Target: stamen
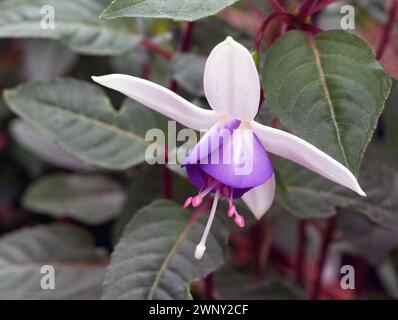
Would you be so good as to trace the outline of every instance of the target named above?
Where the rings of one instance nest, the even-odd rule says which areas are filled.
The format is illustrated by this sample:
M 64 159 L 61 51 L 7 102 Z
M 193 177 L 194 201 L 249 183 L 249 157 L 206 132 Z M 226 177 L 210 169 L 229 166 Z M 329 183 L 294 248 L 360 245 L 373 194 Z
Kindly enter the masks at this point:
M 229 218 L 233 217 L 235 215 L 236 211 L 236 209 L 234 205 L 230 205 L 229 210 L 228 208 L 228 213 L 227 213 Z
M 221 188 L 218 188 L 215 194 L 211 211 L 203 234 L 199 244 L 196 247 L 195 253 L 195 257 L 198 261 L 202 258 L 206 248 L 205 244 L 210 230 L 211 225 L 212 225 L 217 207 L 218 202 L 220 195 Z
M 245 225 L 245 221 L 243 217 L 243 216 L 236 214 L 235 218 L 234 219 L 234 220 L 238 227 L 243 228 Z
M 193 197 L 189 197 L 185 200 L 185 204 L 184 202 L 183 208 L 185 208 L 190 207 L 188 206 L 192 203 Z
M 201 205 L 203 201 L 203 199 L 200 195 L 196 195 L 198 196 L 193 197 L 192 204 L 192 206 L 196 208 L 197 207 Z
M 216 180 L 214 180 L 207 188 L 202 191 L 197 195 L 198 197 L 203 198 L 212 190 L 220 183 Z
M 190 205 L 192 204 L 193 207 L 198 207 L 203 203 L 203 199 L 205 198 L 207 194 L 211 192 L 219 183 L 217 180 L 213 180 L 208 187 L 207 187 L 203 190 L 202 190 L 194 197 L 188 197 L 185 202 L 183 207 L 186 208 Z
M 244 216 L 239 215 L 234 204 L 233 203 L 233 190 L 234 189 L 230 188 L 230 192 L 228 202 L 229 202 L 228 217 L 231 218 L 235 215 L 234 221 L 238 227 L 243 228 L 245 225 L 245 221 L 243 217 Z

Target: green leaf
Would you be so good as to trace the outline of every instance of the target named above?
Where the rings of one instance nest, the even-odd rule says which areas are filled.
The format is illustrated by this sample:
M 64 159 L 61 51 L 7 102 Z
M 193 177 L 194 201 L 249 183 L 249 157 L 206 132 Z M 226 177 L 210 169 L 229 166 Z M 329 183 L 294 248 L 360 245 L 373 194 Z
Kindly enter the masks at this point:
M 371 139 L 391 87 L 391 79 L 375 59 L 372 51 L 365 41 L 353 34 L 343 31 L 329 31 L 320 33 L 315 39 L 311 40 L 301 31 L 293 31 L 287 33 L 276 42 L 270 50 L 267 56 L 263 73 L 263 84 L 267 103 L 274 115 L 278 117 L 285 126 L 301 137 L 327 153 L 350 169 L 354 174 L 358 173 L 359 167 L 365 150 Z
M 121 186 L 117 183 L 104 176 L 96 175 L 55 174 L 41 179 L 30 187 L 25 194 L 23 200 L 24 206 L 29 209 L 38 213 L 45 213 L 57 217 L 69 217 L 88 224 L 99 224 L 116 217 L 125 199 L 125 194 Z
M 74 156 L 64 151 L 47 136 L 42 134 L 36 129 L 21 119 L 13 119 L 9 126 L 9 130 L 13 138 L 24 148 L 40 159 L 53 165 L 61 168 L 78 171 L 88 172 L 95 171 L 95 167 L 88 165 Z
M 392 91 L 389 99 L 387 101 L 383 119 L 385 126 L 385 140 L 386 146 L 389 152 L 397 159 L 398 159 L 398 110 L 397 106 L 398 92 L 398 84 L 395 80 Z
M 375 265 L 379 264 L 393 249 L 398 248 L 398 235 L 397 230 L 374 224 L 367 218 L 350 209 L 339 210 L 338 223 L 339 221 L 339 228 L 342 232 L 343 238 L 353 244 L 356 249 L 370 262 Z
M 120 0 L 114 0 L 101 15 L 100 18 L 110 19 L 122 17 L 135 17 L 158 18 L 168 18 L 176 20 L 184 20 L 191 21 L 196 20 L 213 15 L 240 0 L 220 0 L 214 1 L 192 0 Z
M 120 241 L 113 252 L 110 266 L 105 277 L 103 299 L 190 299 L 189 285 L 192 281 L 201 279 L 211 272 L 220 267 L 223 262 L 223 245 L 226 241 L 226 231 L 217 219 L 213 225 L 207 243 L 207 250 L 202 260 L 196 261 L 194 257 L 195 248 L 202 235 L 207 214 L 200 217 L 184 209 L 178 204 L 169 201 L 159 200 L 140 210 L 126 227 Z
M 367 194 L 367 197 L 360 197 L 353 192 L 347 189 L 329 181 L 309 171 L 290 162 L 284 161 L 276 165 L 282 176 L 287 188 L 287 193 L 277 195 L 277 200 L 280 205 L 291 214 L 301 218 L 326 218 L 336 214 L 336 207 L 347 208 L 351 208 L 367 216 L 375 223 L 391 228 L 398 229 L 398 217 L 396 210 L 398 203 L 398 171 L 395 167 L 385 160 L 386 158 L 382 152 L 378 149 L 370 148 L 369 150 L 359 177 L 359 182 Z
M 105 271 L 105 256 L 104 252 L 95 248 L 92 239 L 80 228 L 57 225 L 56 224 L 22 229 L 8 234 L 0 238 L 0 299 L 99 299 L 101 290 L 101 284 Z M 41 273 L 41 268 L 46 265 L 54 266 L 55 282 L 55 290 L 42 290 L 41 285 L 41 280 L 45 274 Z
M 275 270 L 269 268 L 261 278 L 254 277 L 253 274 L 234 268 L 233 268 L 228 265 L 216 273 L 215 280 L 215 287 L 223 299 L 232 300 L 296 300 L 305 298 L 305 293 L 300 289 L 291 281 Z
M 116 112 L 102 90 L 97 87 L 86 82 L 70 79 L 58 79 L 51 82 L 40 82 L 23 84 L 14 89 L 5 91 L 5 99 L 12 110 L 26 121 L 41 131 L 65 150 L 86 162 L 105 168 L 122 170 L 145 161 L 145 151 L 150 142 L 145 142 L 145 134 L 148 129 L 157 127 L 152 111 L 141 106 L 129 100 L 123 105 L 120 111 Z
M 0 38 L 42 38 L 58 40 L 72 50 L 79 53 L 95 55 L 117 55 L 125 53 L 131 50 L 138 45 L 141 39 L 139 35 L 133 34 L 130 27 L 131 23 L 127 20 L 105 21 L 98 19 L 99 12 L 110 2 L 107 0 L 4 0 L 0 2 Z M 53 8 L 55 25 L 53 29 L 49 28 L 48 18 L 51 13 L 48 8 Z M 42 24 L 46 27 L 43 29 Z
M 181 87 L 186 90 L 190 93 L 197 96 L 204 96 L 203 80 L 206 61 L 205 59 L 193 54 L 176 54 L 173 59 L 172 63 L 173 75 L 174 78 Z

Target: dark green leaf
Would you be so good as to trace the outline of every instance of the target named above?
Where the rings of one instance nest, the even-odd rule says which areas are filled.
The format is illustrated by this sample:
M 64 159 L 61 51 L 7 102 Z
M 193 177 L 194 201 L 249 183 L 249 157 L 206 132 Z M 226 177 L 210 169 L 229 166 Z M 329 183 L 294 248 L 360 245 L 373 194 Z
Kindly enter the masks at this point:
M 96 170 L 94 166 L 89 165 L 63 150 L 47 136 L 42 134 L 36 129 L 24 121 L 19 119 L 15 119 L 9 124 L 9 129 L 12 136 L 22 147 L 29 151 L 40 159 L 53 165 L 62 168 L 78 171 L 88 172 Z
M 48 214 L 57 217 L 70 217 L 88 224 L 99 224 L 114 218 L 118 213 L 125 199 L 125 194 L 120 185 L 104 176 L 96 175 L 56 174 L 43 178 L 28 188 L 23 200 L 25 207 L 35 212 Z
M 285 126 L 301 137 L 327 153 L 350 169 L 356 175 L 365 150 L 371 139 L 378 120 L 390 91 L 391 79 L 375 59 L 372 51 L 365 41 L 353 34 L 343 31 L 330 31 L 320 33 L 314 40 L 310 40 L 303 32 L 293 31 L 287 33 L 276 42 L 270 50 L 267 56 L 263 73 L 263 83 L 267 103 L 274 115 L 278 117 Z
M 216 218 L 207 242 L 207 250 L 202 260 L 198 261 L 194 258 L 195 247 L 200 240 L 207 214 L 199 218 L 175 203 L 163 200 L 159 200 L 140 210 L 127 226 L 120 241 L 112 254 L 111 263 L 106 275 L 103 299 L 190 299 L 189 285 L 192 281 L 201 279 L 211 272 L 217 269 L 223 262 L 223 246 L 226 241 L 226 231 Z
M 398 160 L 398 109 L 397 105 L 398 93 L 398 85 L 395 81 L 390 97 L 387 101 L 383 119 L 385 124 L 385 138 L 386 146 L 389 152 Z
M 277 194 L 277 200 L 280 205 L 291 214 L 301 218 L 324 218 L 332 216 L 336 213 L 336 207 L 351 208 L 367 216 L 374 222 L 394 229 L 398 229 L 398 215 L 396 212 L 398 197 L 398 170 L 386 160 L 386 157 L 379 149 L 371 148 L 368 152 L 359 179 L 361 185 L 367 194 L 367 197 L 360 197 L 353 192 L 345 188 L 331 182 L 309 171 L 290 162 L 284 161 L 277 165 L 278 169 L 282 176 L 287 187 L 287 194 Z
M 6 235 L 0 238 L 0 299 L 98 299 L 101 291 L 101 284 L 105 272 L 104 253 L 94 248 L 92 240 L 85 232 L 77 228 L 58 225 L 49 225 L 23 229 Z M 55 284 L 55 290 L 43 290 L 41 286 L 41 279 L 45 274 L 41 274 L 41 268 L 45 265 L 54 266 Z
M 141 39 L 140 36 L 132 33 L 129 22 L 125 20 L 109 21 L 105 21 L 98 19 L 99 12 L 110 2 L 106 0 L 4 0 L 0 2 L 0 38 L 42 38 L 58 40 L 72 50 L 83 54 L 104 55 L 116 55 L 126 53 L 138 45 Z M 53 29 L 46 27 L 43 29 L 42 22 L 46 25 L 47 17 L 50 13 L 49 8 L 53 8 L 55 26 Z
M 354 210 L 339 210 L 339 216 L 338 220 L 340 229 L 342 232 L 344 239 L 352 243 L 360 253 L 364 256 L 373 264 L 378 264 L 385 258 L 391 250 L 398 247 L 398 234 L 396 229 L 393 229 L 373 224 L 368 218 L 353 211 Z
M 224 267 L 216 273 L 216 289 L 224 299 L 241 300 L 291 300 L 304 299 L 304 293 L 292 282 L 275 270 L 269 270 L 259 279 L 255 277 L 250 273 L 230 267 Z
M 220 0 L 214 1 L 192 0 L 121 0 L 114 0 L 105 11 L 101 14 L 101 18 L 109 19 L 123 17 L 136 17 L 159 18 L 170 18 L 176 20 L 186 20 L 191 21 L 213 15 L 217 13 L 226 7 L 240 0 Z
M 57 143 L 68 152 L 82 160 L 95 165 L 110 169 L 124 169 L 143 162 L 145 158 L 145 150 L 150 142 L 145 142 L 145 134 L 147 130 L 157 126 L 153 116 L 153 112 L 129 100 L 125 103 L 120 111 L 116 112 L 102 90 L 86 82 L 70 79 L 58 79 L 51 82 L 40 82 L 23 84 L 15 89 L 5 91 L 5 98 L 11 109 L 25 120 Z

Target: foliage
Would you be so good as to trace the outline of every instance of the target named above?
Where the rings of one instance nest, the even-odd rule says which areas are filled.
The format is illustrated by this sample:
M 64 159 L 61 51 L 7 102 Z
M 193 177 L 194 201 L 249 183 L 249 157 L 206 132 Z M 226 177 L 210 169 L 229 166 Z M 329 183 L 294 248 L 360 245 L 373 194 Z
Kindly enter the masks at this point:
M 363 283 L 349 297 L 360 298 L 366 293 L 398 298 L 398 129 L 396 67 L 398 63 L 396 22 L 391 21 L 391 2 L 365 1 L 318 1 L 318 11 L 308 5 L 311 1 L 296 1 L 281 9 L 272 1 L 230 0 L 210 1 L 191 0 L 0 0 L 0 166 L 0 299 L 178 299 L 209 298 L 202 290 L 202 282 L 211 287 L 214 299 L 265 299 L 346 298 L 339 287 L 340 279 L 321 277 L 325 266 L 338 275 L 342 261 L 349 261 L 361 275 Z M 246 220 L 246 227 L 238 231 L 223 212 L 226 203 L 221 204 L 210 233 L 205 256 L 199 262 L 194 259 L 194 252 L 208 217 L 208 203 L 200 209 L 182 209 L 183 200 L 196 191 L 188 182 L 185 170 L 177 165 L 147 165 L 145 154 L 151 142 L 145 136 L 149 129 L 160 128 L 167 133 L 167 119 L 134 101 L 95 85 L 90 76 L 114 73 L 123 73 L 148 79 L 171 89 L 198 106 L 207 109 L 203 81 L 206 58 L 214 46 L 229 36 L 251 49 L 257 61 L 264 98 L 256 118 L 258 122 L 290 131 L 314 145 L 347 167 L 357 176 L 368 197 L 363 198 L 294 164 L 272 156 L 276 174 L 276 200 L 266 217 L 256 222 L 246 205 L 237 201 L 237 207 Z M 337 26 L 341 18 L 339 3 L 355 5 L 357 20 L 357 30 L 317 30 L 331 19 Z M 50 293 L 40 288 L 42 265 L 54 266 L 58 288 Z M 54 28 L 45 28 L 47 11 L 43 7 L 55 9 Z M 166 141 L 155 141 L 162 156 L 166 155 Z M 311 291 L 315 279 L 322 281 L 318 292 Z M 377 60 L 375 53 L 384 50 L 384 56 Z

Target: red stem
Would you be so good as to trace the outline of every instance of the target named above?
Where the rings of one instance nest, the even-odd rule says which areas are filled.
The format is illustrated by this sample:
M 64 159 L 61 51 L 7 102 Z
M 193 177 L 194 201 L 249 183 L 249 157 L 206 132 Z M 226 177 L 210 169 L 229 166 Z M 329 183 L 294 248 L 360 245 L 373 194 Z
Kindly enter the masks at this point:
M 165 165 L 163 167 L 164 191 L 164 197 L 167 199 L 172 199 L 173 194 L 172 193 L 172 173 L 169 168 Z
M 336 217 L 333 217 L 328 220 L 325 232 L 324 232 L 321 246 L 318 257 L 316 272 L 315 279 L 312 290 L 309 294 L 309 300 L 316 300 L 319 298 L 323 271 L 328 253 L 331 245 L 333 241 L 333 234 L 335 229 L 336 223 Z
M 265 232 L 262 221 L 260 221 L 252 227 L 249 233 L 250 239 L 250 247 L 251 253 L 254 259 L 254 263 L 253 274 L 257 279 L 260 279 L 262 274 L 261 251 L 261 245 L 264 239 L 264 232 Z
M 194 25 L 194 22 L 189 22 L 186 27 L 183 33 L 181 38 L 180 45 L 177 51 L 180 52 L 184 52 L 188 51 L 191 45 Z M 169 168 L 165 165 L 163 168 L 164 190 L 164 195 L 166 199 L 172 199 L 172 183 L 173 178 L 172 173 Z M 169 89 L 175 93 L 178 89 L 178 85 L 174 78 L 170 82 Z M 167 162 L 167 146 L 166 148 L 166 164 Z M 173 55 L 171 55 L 167 60 L 171 60 Z
M 279 12 L 285 12 L 285 11 L 282 5 L 276 0 L 268 0 L 269 5 L 276 11 Z
M 395 21 L 395 18 L 397 14 L 398 6 L 398 0 L 393 0 L 393 2 L 389 11 L 389 15 L 387 25 L 385 26 L 383 34 L 382 39 L 376 52 L 376 60 L 380 60 L 383 56 L 387 47 L 392 34 Z
M 296 278 L 297 282 L 301 285 L 305 283 L 303 268 L 305 260 L 306 248 L 307 244 L 306 227 L 306 221 L 301 219 L 298 223 L 298 249 L 296 267 Z
M 283 21 L 285 22 L 289 22 L 295 19 L 295 17 L 291 14 L 283 12 L 274 12 L 265 19 L 258 32 L 255 41 L 253 45 L 253 49 L 254 51 L 258 51 L 260 47 L 265 32 L 267 28 L 274 19 L 279 18 Z
M 173 56 L 173 54 L 167 50 L 161 47 L 154 43 L 150 40 L 146 38 L 143 38 L 141 41 L 142 45 L 143 45 L 148 49 L 155 53 L 159 54 L 161 56 L 166 60 L 171 60 Z
M 303 24 L 305 25 L 301 25 L 303 26 L 301 27 L 303 31 L 308 32 L 312 35 L 315 35 L 323 31 L 323 30 L 319 28 L 312 24 Z
M 205 278 L 204 283 L 204 291 L 203 296 L 204 300 L 214 300 L 214 283 L 213 274 L 211 273 Z
M 184 52 L 188 51 L 191 45 L 193 32 L 194 24 L 195 26 L 194 22 L 188 22 L 185 30 L 182 36 L 181 41 L 180 47 L 178 51 L 180 52 Z
M 297 17 L 299 22 L 305 22 L 305 19 L 312 14 L 317 4 L 317 0 L 304 0 L 303 4 L 300 6 L 299 11 Z

